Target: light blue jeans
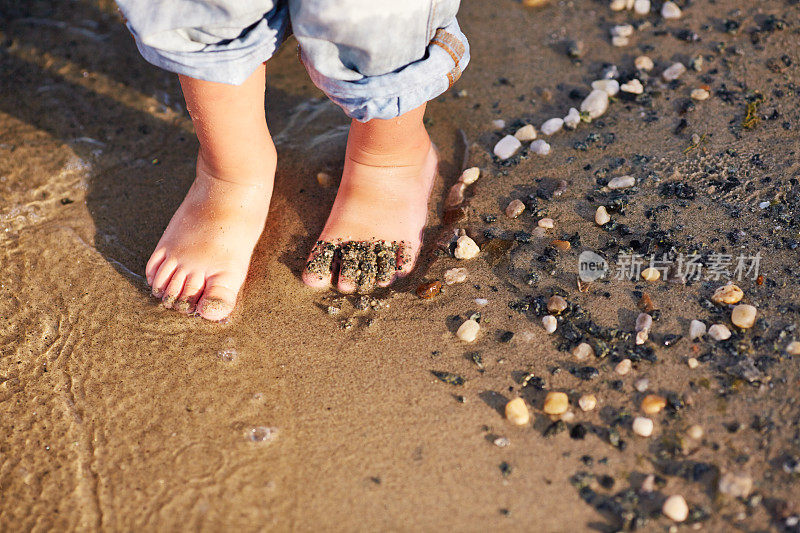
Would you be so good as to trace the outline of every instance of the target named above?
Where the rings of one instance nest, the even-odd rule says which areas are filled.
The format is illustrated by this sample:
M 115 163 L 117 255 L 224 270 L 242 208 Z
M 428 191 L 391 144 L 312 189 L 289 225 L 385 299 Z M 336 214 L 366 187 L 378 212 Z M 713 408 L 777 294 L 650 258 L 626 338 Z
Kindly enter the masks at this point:
M 415 108 L 443 93 L 458 79 L 469 61 L 468 43 L 455 18 L 461 0 L 116 0 L 142 55 L 148 62 L 170 71 L 203 80 L 239 85 L 260 65 L 271 57 L 286 37 L 289 24 L 299 44 L 301 59 L 315 85 L 351 117 L 360 121 L 394 118 Z

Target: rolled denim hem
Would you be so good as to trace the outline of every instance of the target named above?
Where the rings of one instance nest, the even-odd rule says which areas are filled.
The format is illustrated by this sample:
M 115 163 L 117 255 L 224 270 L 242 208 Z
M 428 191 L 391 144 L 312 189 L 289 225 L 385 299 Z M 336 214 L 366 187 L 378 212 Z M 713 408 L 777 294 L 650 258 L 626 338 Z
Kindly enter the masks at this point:
M 301 57 L 313 83 L 321 90 L 351 118 L 364 122 L 374 119 L 392 119 L 410 111 L 446 92 L 459 77 L 470 61 L 469 45 L 455 20 L 454 20 L 444 28 L 440 28 L 427 48 L 426 57 L 393 72 L 377 76 L 366 77 L 355 81 L 336 80 L 323 75 L 313 67 L 312 61 L 301 52 Z
M 128 24 L 129 29 L 134 36 L 139 52 L 146 61 L 158 67 L 177 74 L 187 76 L 205 81 L 236 85 L 241 85 L 256 69 L 259 65 L 271 58 L 283 41 L 285 30 L 276 31 L 274 39 L 263 41 L 249 45 L 247 49 L 235 48 L 223 48 L 186 52 L 175 52 L 167 51 L 146 45 L 137 36 L 132 27 Z

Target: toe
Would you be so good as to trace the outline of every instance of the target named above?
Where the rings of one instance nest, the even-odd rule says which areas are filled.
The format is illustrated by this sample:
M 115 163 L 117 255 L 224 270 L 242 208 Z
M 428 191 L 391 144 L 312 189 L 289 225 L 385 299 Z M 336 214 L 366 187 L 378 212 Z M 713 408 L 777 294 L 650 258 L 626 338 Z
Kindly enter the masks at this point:
M 179 268 L 175 270 L 175 271 L 165 289 L 162 297 L 162 301 L 165 308 L 172 308 L 183 289 L 186 278 L 186 273 Z
M 360 275 L 359 268 L 361 261 L 361 248 L 358 242 L 346 242 L 340 246 L 341 257 L 337 283 L 338 290 L 343 293 L 353 293 L 357 289 L 358 281 Z
M 401 241 L 398 245 L 396 259 L 397 267 L 397 277 L 405 277 L 411 272 L 415 265 L 418 253 L 419 253 L 418 246 L 413 246 L 406 241 Z
M 385 287 L 391 284 L 395 277 L 397 268 L 397 245 L 393 243 L 391 244 L 384 242 L 380 242 L 376 247 L 376 284 L 381 287 Z
M 196 307 L 197 313 L 202 317 L 211 321 L 220 321 L 225 319 L 230 315 L 234 308 L 238 294 L 238 289 L 242 283 L 235 283 L 227 276 L 212 276 L 207 279 L 202 295 Z
M 153 252 L 146 266 L 145 272 L 148 285 L 152 286 L 157 272 L 158 271 L 166 256 L 166 249 L 160 248 Z
M 307 285 L 314 288 L 322 288 L 330 286 L 332 275 L 332 265 L 336 249 L 336 247 L 333 243 L 322 241 L 318 241 L 310 254 L 302 275 L 303 282 Z
M 359 268 L 360 272 L 357 282 L 358 287 L 357 288 L 358 292 L 362 294 L 371 292 L 375 287 L 377 268 L 377 255 L 374 246 L 369 246 L 364 252 L 362 256 Z
M 205 274 L 194 272 L 187 276 L 181 292 L 177 300 L 173 306 L 174 309 L 187 314 L 193 312 L 202 293 L 205 283 Z
M 160 265 L 151 285 L 153 295 L 158 298 L 162 297 L 177 267 L 177 261 L 173 259 L 165 259 Z

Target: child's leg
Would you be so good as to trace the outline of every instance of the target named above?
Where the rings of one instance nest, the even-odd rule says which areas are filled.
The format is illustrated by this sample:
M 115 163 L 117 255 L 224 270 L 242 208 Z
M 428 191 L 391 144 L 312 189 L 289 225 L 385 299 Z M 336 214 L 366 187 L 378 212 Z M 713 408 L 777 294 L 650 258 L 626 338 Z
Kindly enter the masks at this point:
M 181 84 L 200 144 L 196 178 L 183 202 L 174 215 L 147 264 L 146 276 L 154 295 L 163 299 L 164 305 L 186 312 L 196 309 L 202 317 L 212 320 L 222 320 L 230 314 L 246 276 L 253 250 L 263 230 L 271 196 L 276 163 L 276 152 L 267 128 L 264 105 L 265 71 L 263 64 L 239 86 L 203 81 L 181 75 Z
M 437 165 L 437 156 L 422 122 L 426 103 L 448 89 L 458 78 L 470 59 L 467 43 L 455 20 L 459 0 L 411 0 L 404 2 L 389 0 L 344 0 L 334 3 L 324 0 L 289 0 L 292 24 L 301 48 L 301 57 L 314 83 L 353 119 L 348 140 L 342 181 L 329 218 L 309 258 L 303 274 L 304 282 L 313 287 L 324 287 L 334 282 L 342 292 L 367 292 L 376 285 L 385 286 L 411 270 L 419 252 L 428 209 L 427 203 Z
M 340 243 L 352 243 L 342 249 L 337 285 L 341 292 L 370 291 L 374 284 L 389 285 L 397 272 L 405 274 L 412 268 L 420 247 L 428 210 L 428 200 L 437 165 L 437 156 L 422 122 L 425 104 L 396 118 L 387 120 L 376 119 L 363 123 L 353 120 L 349 134 L 342 180 L 333 208 L 303 275 L 305 283 L 315 287 L 328 286 L 332 278 L 330 255 L 326 258 L 320 251 Z

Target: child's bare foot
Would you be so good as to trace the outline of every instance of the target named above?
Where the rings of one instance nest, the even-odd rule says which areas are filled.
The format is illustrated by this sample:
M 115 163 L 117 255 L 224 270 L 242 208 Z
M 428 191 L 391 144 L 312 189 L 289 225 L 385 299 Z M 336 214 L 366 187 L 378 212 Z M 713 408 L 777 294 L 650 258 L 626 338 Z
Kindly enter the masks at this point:
M 204 318 L 214 321 L 224 320 L 234 308 L 239 291 L 245 279 L 253 250 L 264 228 L 272 190 L 272 175 L 267 175 L 261 184 L 238 184 L 210 174 L 205 168 L 201 156 L 198 160 L 197 176 L 187 195 L 168 225 L 146 267 L 146 277 L 156 297 L 161 298 L 165 307 L 188 313 L 195 311 Z
M 181 76 L 182 87 L 201 147 L 198 157 L 196 178 L 184 200 L 174 215 L 147 264 L 146 277 L 155 296 L 162 299 L 165 307 L 187 312 L 195 311 L 204 318 L 215 321 L 226 319 L 233 309 L 247 273 L 253 250 L 263 230 L 271 197 L 277 156 L 267 128 L 264 106 L 265 75 L 263 65 L 243 85 L 236 86 L 207 82 Z
M 353 122 L 350 130 L 342 179 L 331 213 L 303 271 L 303 282 L 312 287 L 328 287 L 336 273 L 336 286 L 343 293 L 368 292 L 376 286 L 387 286 L 398 276 L 405 276 L 413 267 L 419 252 L 428 210 L 428 200 L 437 168 L 437 154 L 422 123 L 423 106 L 395 119 L 389 120 L 375 120 L 365 123 Z

